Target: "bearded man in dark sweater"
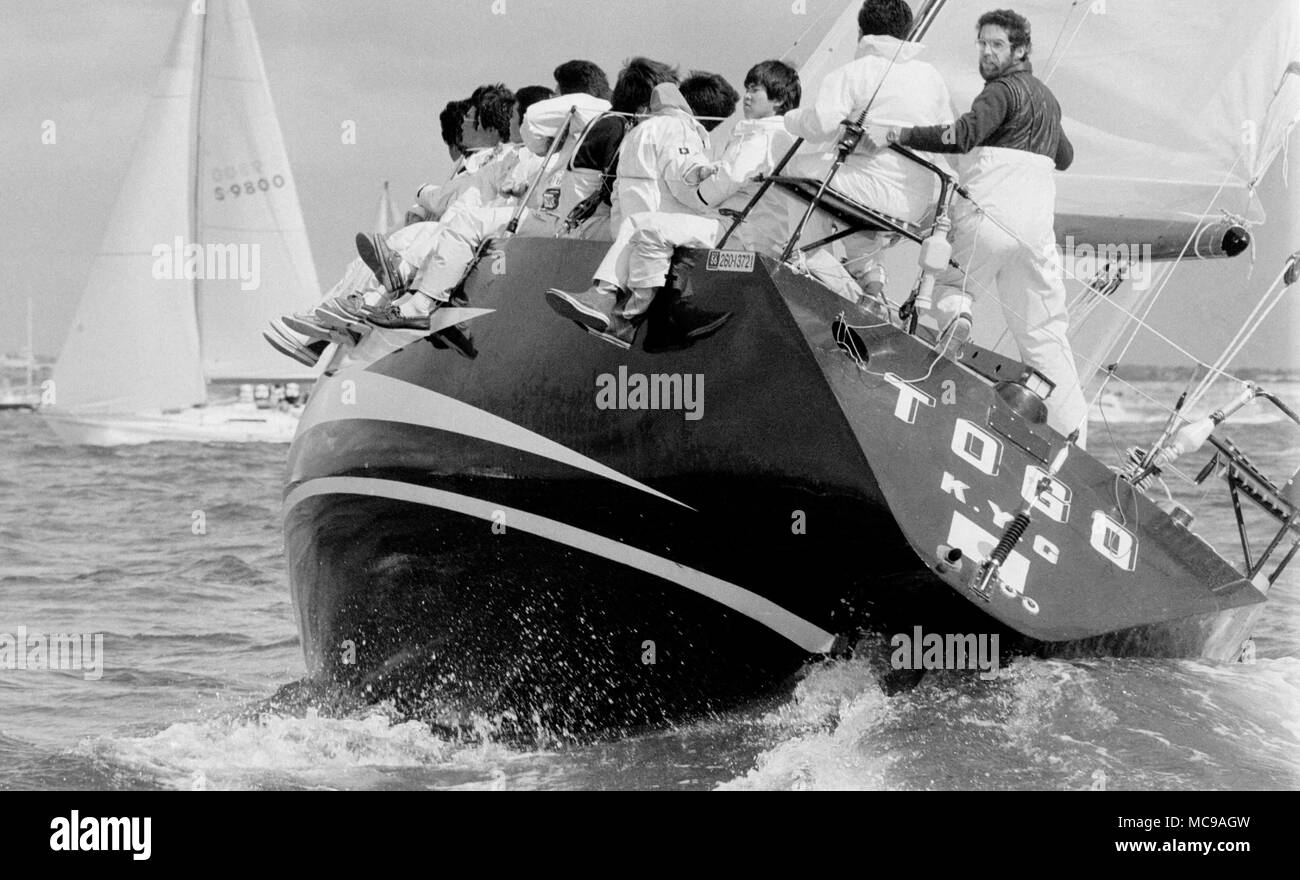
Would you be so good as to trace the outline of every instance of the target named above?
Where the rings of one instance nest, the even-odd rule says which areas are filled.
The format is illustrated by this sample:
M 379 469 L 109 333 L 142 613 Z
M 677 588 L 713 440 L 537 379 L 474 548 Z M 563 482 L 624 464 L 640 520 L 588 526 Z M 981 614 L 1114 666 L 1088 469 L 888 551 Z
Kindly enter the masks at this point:
M 986 84 L 969 111 L 950 125 L 897 128 L 872 127 L 867 136 L 880 148 L 892 142 L 926 152 L 965 154 L 959 163 L 961 180 L 971 195 L 971 201 L 959 198 L 953 209 L 953 258 L 965 271 L 951 269 L 938 275 L 930 318 L 956 342 L 970 335 L 972 296 L 996 295 L 1023 361 L 1056 384 L 1048 402 L 1048 423 L 1064 436 L 1079 429 L 1079 446 L 1084 444 L 1087 410 L 1067 334 L 1068 317 L 1054 235 L 1055 171 L 1068 169 L 1073 160 L 1073 148 L 1061 127 L 1061 108 L 1050 90 L 1032 74 L 1030 22 L 1012 10 L 994 10 L 981 16 L 977 25 L 980 72 Z

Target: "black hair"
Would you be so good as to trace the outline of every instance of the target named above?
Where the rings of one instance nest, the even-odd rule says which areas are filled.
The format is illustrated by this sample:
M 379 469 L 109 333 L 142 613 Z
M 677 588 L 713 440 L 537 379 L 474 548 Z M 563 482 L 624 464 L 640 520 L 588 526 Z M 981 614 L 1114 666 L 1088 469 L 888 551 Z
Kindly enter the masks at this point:
M 503 83 L 481 85 L 471 94 L 470 102 L 475 110 L 478 126 L 485 130 L 495 130 L 503 140 L 508 140 L 510 136 L 511 119 L 514 113 L 515 95 Z
M 1009 9 L 999 9 L 984 13 L 979 19 L 977 25 L 977 33 L 987 25 L 1002 27 L 1006 32 L 1012 49 L 1024 48 L 1027 58 L 1031 49 L 1031 30 L 1029 21 L 1023 16 Z
M 699 71 L 692 71 L 689 77 L 680 83 L 680 90 L 696 117 L 704 117 L 698 120 L 706 131 L 711 131 L 734 112 L 739 96 L 735 89 L 719 74 Z
M 862 35 L 886 35 L 905 41 L 912 30 L 913 16 L 911 9 L 904 0 L 865 0 L 858 14 L 859 29 Z
M 584 60 L 570 60 L 558 66 L 553 73 L 555 81 L 561 95 L 582 93 L 608 100 L 612 94 L 605 71 L 593 62 Z
M 462 123 L 471 102 L 467 99 L 449 101 L 439 115 L 442 141 L 450 148 L 463 149 L 462 138 Z
M 536 85 L 521 87 L 515 94 L 516 105 L 518 117 L 522 120 L 528 108 L 533 104 L 554 96 L 552 90 L 546 86 Z
M 792 67 L 778 60 L 766 60 L 752 67 L 746 75 L 744 82 L 744 87 L 762 86 L 770 100 L 777 105 L 777 113 L 780 115 L 798 107 L 801 101 L 801 84 L 797 71 Z
M 627 61 L 620 73 L 612 93 L 611 104 L 614 111 L 625 113 L 636 113 L 649 104 L 652 92 L 655 86 L 665 82 L 677 84 L 680 77 L 676 68 L 664 63 L 638 56 Z

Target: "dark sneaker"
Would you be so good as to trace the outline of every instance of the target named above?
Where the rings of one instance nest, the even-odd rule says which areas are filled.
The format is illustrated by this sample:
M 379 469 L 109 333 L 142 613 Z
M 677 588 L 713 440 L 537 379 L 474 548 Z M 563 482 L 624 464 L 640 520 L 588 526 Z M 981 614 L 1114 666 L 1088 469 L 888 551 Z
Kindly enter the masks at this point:
M 711 335 L 723 326 L 732 317 L 732 312 L 714 312 L 698 308 L 678 299 L 665 308 L 652 310 L 647 320 L 647 331 L 644 344 L 646 352 L 654 353 L 684 349 Z
M 686 336 L 693 340 L 703 339 L 711 335 L 721 328 L 732 316 L 733 312 L 715 312 L 697 308 L 683 302 L 677 309 L 677 319 L 679 324 L 685 331 Z
M 411 316 L 403 315 L 399 307 L 394 304 L 382 309 L 378 308 L 368 309 L 366 313 L 366 321 L 375 326 L 390 329 L 430 330 L 430 315 Z
M 602 332 L 609 328 L 614 317 L 613 312 L 618 299 L 617 293 L 594 286 L 588 290 L 578 294 L 570 293 L 557 289 L 549 289 L 546 294 L 546 299 L 551 308 L 563 317 L 577 322 L 592 331 Z
M 635 340 L 637 325 L 619 315 L 612 315 L 608 326 L 603 330 L 598 330 L 588 326 L 584 327 L 588 333 L 610 344 L 623 349 L 630 349 Z

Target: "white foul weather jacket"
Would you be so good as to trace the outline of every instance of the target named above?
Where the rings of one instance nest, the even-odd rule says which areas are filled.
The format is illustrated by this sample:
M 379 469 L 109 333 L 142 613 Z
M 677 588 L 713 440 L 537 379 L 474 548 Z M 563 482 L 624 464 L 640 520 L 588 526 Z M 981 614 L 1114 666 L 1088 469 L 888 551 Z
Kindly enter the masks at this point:
M 795 138 L 787 132 L 780 115 L 762 119 L 737 121 L 718 161 L 713 164 L 717 171 L 698 186 L 696 197 L 702 212 L 721 217 L 721 209 L 743 210 L 758 188 L 757 178 L 771 173 L 792 145 Z M 777 198 L 765 197 L 751 212 L 740 229 L 738 242 L 760 251 L 773 251 L 777 242 L 785 240 L 787 223 L 785 206 Z
M 686 171 L 698 164 L 699 155 L 707 153 L 709 146 L 708 133 L 692 116 L 689 106 L 674 85 L 664 83 L 655 87 L 650 108 L 653 114 L 630 131 L 620 146 L 617 178 L 612 197 L 611 230 L 618 230 L 623 218 L 647 211 L 700 214 L 694 185 L 688 181 Z
M 801 155 L 790 171 L 814 175 L 831 164 L 834 143 L 845 119 L 855 120 L 867 108 L 867 123 L 908 127 L 950 122 L 956 116 L 948 89 L 938 70 L 918 57 L 924 48 L 920 43 L 903 42 L 889 36 L 863 36 L 852 61 L 826 75 L 811 106 L 798 108 L 785 114 L 785 127 L 792 134 L 824 147 L 822 155 Z M 933 174 L 891 150 L 875 150 L 865 138 L 836 177 L 833 188 L 887 214 L 913 221 L 920 219 L 932 204 L 938 181 Z

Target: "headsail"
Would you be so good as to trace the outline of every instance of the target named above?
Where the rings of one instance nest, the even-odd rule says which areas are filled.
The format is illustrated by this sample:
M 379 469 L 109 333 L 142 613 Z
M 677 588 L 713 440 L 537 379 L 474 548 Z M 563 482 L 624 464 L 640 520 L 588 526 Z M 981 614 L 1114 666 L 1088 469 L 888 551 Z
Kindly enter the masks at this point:
M 124 179 L 54 372 L 55 406 L 83 411 L 114 412 L 185 408 L 205 401 L 205 389 L 194 310 L 194 283 L 160 265 L 155 247 L 167 247 L 190 229 L 189 213 L 191 124 L 201 17 L 186 13 L 182 18 L 173 45 L 155 86 L 129 170 Z
M 278 315 L 305 309 L 319 300 L 320 292 L 294 182 L 271 98 L 253 25 L 245 0 L 209 1 L 203 33 L 197 131 L 196 238 L 209 256 L 206 274 L 197 284 L 198 319 L 204 368 L 208 379 L 313 378 L 312 370 L 288 366 L 285 359 L 263 343 L 256 330 Z
M 1285 107 L 1269 100 L 1285 68 L 1300 55 L 1300 7 L 1292 0 L 1249 0 L 1228 4 L 1204 0 L 1025 0 L 1014 7 L 1032 22 L 1035 73 L 1047 82 L 1063 108 L 1065 129 L 1075 146 L 1075 163 L 1058 181 L 1057 232 L 1090 242 L 1139 242 L 1174 258 L 1201 219 L 1228 214 L 1255 221 L 1263 218 L 1249 188 L 1271 156 L 1258 149 L 1261 135 L 1271 134 L 1265 116 Z M 977 15 L 948 3 L 925 37 L 926 57 L 943 72 L 958 106 L 965 109 L 983 86 L 975 64 L 974 38 Z
M 1209 227 L 1225 228 L 1229 219 L 1250 223 L 1264 220 L 1255 188 L 1284 147 L 1300 113 L 1300 5 L 1293 0 L 1250 0 L 1229 4 L 1204 0 L 1024 0 L 1013 7 L 1032 22 L 1034 70 L 1060 100 L 1066 131 L 1075 146 L 1075 164 L 1057 178 L 1057 243 L 1090 249 L 1096 267 L 1099 247 L 1113 252 L 1119 247 L 1158 259 L 1173 260 L 1187 247 L 1188 256 L 1205 255 Z M 937 67 L 948 83 L 957 109 L 964 112 L 984 85 L 976 64 L 976 22 L 985 8 L 951 2 L 941 5 L 922 40 L 927 49 L 921 57 Z M 1104 307 L 1082 320 L 1097 297 L 1077 296 L 1083 285 L 1069 278 L 1066 285 L 1081 308 L 1072 310 L 1072 333 L 1086 326 L 1085 339 L 1075 341 L 1083 375 L 1112 358 L 1129 318 L 1121 310 Z M 800 71 L 808 97 L 828 70 L 851 59 L 857 35 L 855 16 L 861 2 L 851 0 Z M 994 346 L 1003 326 L 996 303 L 977 302 L 976 333 L 979 344 Z M 885 258 L 894 278 L 910 277 L 915 272 L 914 249 L 899 246 Z M 1140 293 L 1122 288 L 1117 300 L 1129 313 L 1136 313 L 1153 286 Z M 930 2 L 917 12 L 921 16 L 937 4 Z

